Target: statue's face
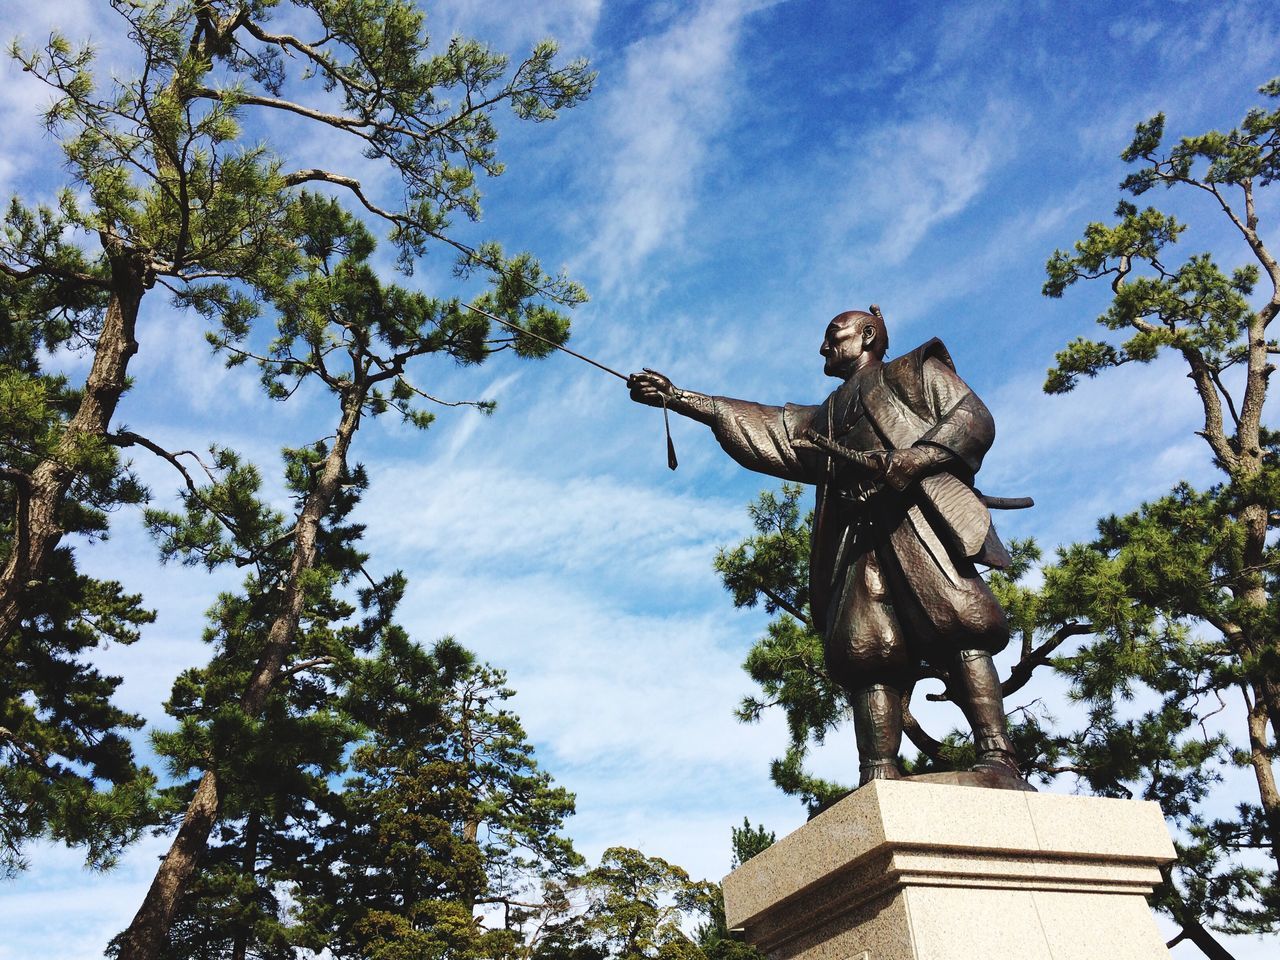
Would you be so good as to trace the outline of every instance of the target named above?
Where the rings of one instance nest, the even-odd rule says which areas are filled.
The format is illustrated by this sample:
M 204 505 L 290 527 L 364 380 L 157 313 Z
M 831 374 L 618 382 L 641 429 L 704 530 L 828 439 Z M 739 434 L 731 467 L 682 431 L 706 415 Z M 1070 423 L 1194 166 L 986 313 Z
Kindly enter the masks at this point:
M 820 351 L 825 360 L 824 374 L 846 380 L 861 364 L 875 338 L 875 328 L 862 317 L 838 316 L 830 322 L 826 330 Z

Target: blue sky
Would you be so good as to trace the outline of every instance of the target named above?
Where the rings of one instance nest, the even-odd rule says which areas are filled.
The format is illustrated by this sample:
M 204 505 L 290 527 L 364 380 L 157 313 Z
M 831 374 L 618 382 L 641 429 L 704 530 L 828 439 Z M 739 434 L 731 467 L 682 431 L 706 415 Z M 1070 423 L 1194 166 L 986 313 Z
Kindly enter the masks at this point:
M 1136 122 L 1164 109 L 1174 135 L 1234 123 L 1256 99 L 1254 88 L 1280 71 L 1280 9 L 1263 2 L 1000 3 L 656 2 L 458 0 L 429 7 L 434 36 L 469 33 L 515 54 L 546 34 L 558 37 L 566 54 L 589 56 L 601 73 L 593 98 L 554 123 L 505 132 L 506 176 L 486 186 L 486 233 L 568 269 L 593 295 L 575 317 L 573 347 L 621 370 L 655 366 L 687 388 L 773 402 L 817 402 L 829 389 L 817 351 L 825 321 L 843 309 L 882 305 L 896 353 L 938 335 L 997 418 L 999 436 L 981 477 L 988 493 L 1035 496 L 1038 509 L 997 517 L 1006 536 L 1036 536 L 1045 547 L 1088 536 L 1101 513 L 1128 509 L 1182 479 L 1205 483 L 1214 475 L 1195 429 L 1196 398 L 1179 368 L 1162 362 L 1086 383 L 1069 397 L 1047 398 L 1039 390 L 1055 349 L 1092 329 L 1106 291 L 1081 289 L 1056 302 L 1040 296 L 1044 260 L 1114 208 L 1124 167 L 1117 157 Z M 730 827 L 746 816 L 783 834 L 803 822 L 803 810 L 769 784 L 767 766 L 786 741 L 779 721 L 739 726 L 731 711 L 752 686 L 738 665 L 766 618 L 733 608 L 710 566 L 716 549 L 748 534 L 745 504 L 771 481 L 735 467 L 699 424 L 672 422 L 681 468 L 667 471 L 659 415 L 629 402 L 621 383 L 563 355 L 528 364 L 503 355 L 478 370 L 428 367 L 420 382 L 442 397 L 498 399 L 493 418 L 448 409 L 426 434 L 388 422 L 366 424 L 355 449 L 374 481 L 361 510 L 375 569 L 403 569 L 412 581 L 401 618 L 423 642 L 449 633 L 507 672 L 541 763 L 579 797 L 571 832 L 588 857 L 613 844 L 635 845 L 714 879 L 728 868 Z M 209 355 L 198 320 L 151 296 L 121 421 L 169 446 L 232 445 L 272 472 L 280 449 L 327 434 L 325 406 L 305 394 L 282 406 L 263 399 L 251 371 L 224 371 Z M 166 840 L 145 840 L 105 877 L 83 872 L 78 854 L 38 847 L 28 874 L 0 889 L 0 957 L 92 957 L 131 918 Z M 236 576 L 160 566 L 133 513 L 119 514 L 110 541 L 81 549 L 83 564 L 143 592 L 160 616 L 135 647 L 105 650 L 99 662 L 125 678 L 119 700 L 160 726 L 171 678 L 202 659 L 202 611 Z M 47 198 L 59 183 L 60 157 L 36 118 L 49 95 L 7 61 L 0 66 L 0 194 Z M 40 40 L 52 26 L 99 43 L 104 62 L 125 70 L 114 16 L 100 0 L 50 0 L 0 8 L 0 35 Z M 1204 203 L 1167 197 L 1167 205 L 1191 222 L 1186 250 L 1215 249 L 1229 266 L 1245 255 Z M 850 730 L 817 757 L 822 771 L 848 780 L 856 765 Z M 176 485 L 163 466 L 138 458 L 135 466 L 162 500 Z M 427 289 L 447 291 L 447 261 L 437 254 L 416 276 Z M 940 707 L 925 716 L 939 732 L 957 720 Z M 273 129 L 301 157 L 313 143 Z M 85 360 L 61 355 L 52 361 L 82 376 Z M 1245 940 L 1236 955 L 1262 957 L 1266 945 Z M 1262 205 L 1264 232 L 1277 211 L 1274 196 Z M 1057 703 L 1051 683 L 1024 692 Z M 357 151 L 324 144 L 334 164 Z

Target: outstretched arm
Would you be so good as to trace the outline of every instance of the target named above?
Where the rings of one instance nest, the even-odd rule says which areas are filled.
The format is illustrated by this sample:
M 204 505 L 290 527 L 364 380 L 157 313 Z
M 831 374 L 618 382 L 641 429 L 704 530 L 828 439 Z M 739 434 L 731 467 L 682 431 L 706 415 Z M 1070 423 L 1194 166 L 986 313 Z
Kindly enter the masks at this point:
M 815 425 L 823 407 L 770 406 L 718 396 L 710 396 L 677 388 L 667 377 L 653 370 L 646 369 L 627 378 L 632 400 L 651 406 L 661 406 L 709 426 L 721 445 L 732 458 L 746 468 L 788 480 L 810 483 L 821 482 L 826 466 L 826 456 L 802 439 L 804 432 Z

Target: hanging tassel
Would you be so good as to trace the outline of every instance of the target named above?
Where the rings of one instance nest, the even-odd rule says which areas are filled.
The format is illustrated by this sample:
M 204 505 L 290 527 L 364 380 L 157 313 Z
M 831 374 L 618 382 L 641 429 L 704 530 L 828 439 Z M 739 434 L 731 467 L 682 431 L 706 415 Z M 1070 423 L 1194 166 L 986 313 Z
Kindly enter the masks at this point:
M 675 471 L 678 466 L 678 462 L 670 430 L 668 409 L 665 397 L 662 402 L 664 418 L 664 426 L 666 434 L 667 454 L 667 463 L 670 470 Z

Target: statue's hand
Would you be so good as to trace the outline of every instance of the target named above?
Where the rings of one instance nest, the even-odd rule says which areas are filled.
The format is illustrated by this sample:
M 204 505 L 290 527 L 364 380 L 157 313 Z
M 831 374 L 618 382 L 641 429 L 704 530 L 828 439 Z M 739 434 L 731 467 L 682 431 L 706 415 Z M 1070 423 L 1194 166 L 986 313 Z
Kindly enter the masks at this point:
M 937 465 L 946 461 L 948 454 L 942 449 L 932 445 L 926 445 L 892 450 L 888 455 L 884 475 L 885 481 L 896 490 L 903 490 Z
M 665 375 L 645 367 L 642 372 L 630 374 L 627 381 L 632 400 L 651 406 L 661 406 L 672 401 L 677 391 L 671 381 Z

